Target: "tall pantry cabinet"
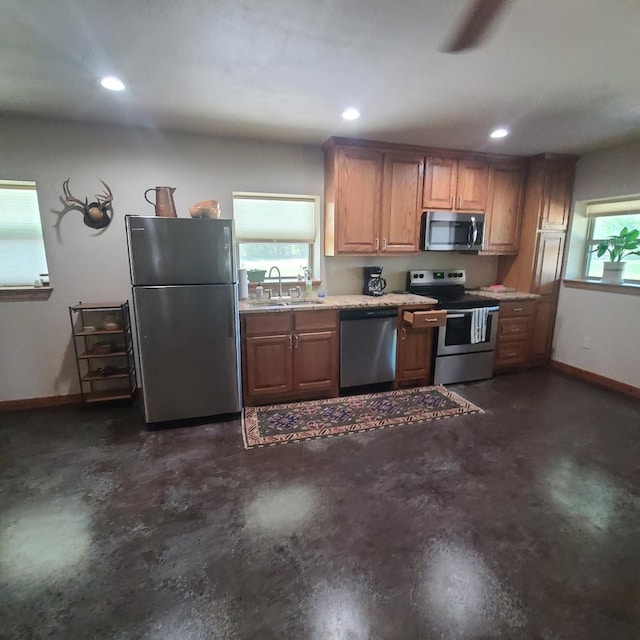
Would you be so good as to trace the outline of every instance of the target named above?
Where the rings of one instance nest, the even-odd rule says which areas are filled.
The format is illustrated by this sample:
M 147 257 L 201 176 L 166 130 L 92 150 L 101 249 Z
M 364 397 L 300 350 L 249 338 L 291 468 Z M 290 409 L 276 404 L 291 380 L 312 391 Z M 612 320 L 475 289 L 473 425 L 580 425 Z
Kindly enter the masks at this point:
M 516 256 L 500 256 L 498 274 L 501 282 L 520 291 L 540 294 L 534 321 L 533 336 L 528 359 L 531 365 L 546 364 L 550 358 L 567 228 L 569 219 L 576 158 L 572 156 L 545 154 L 530 159 L 523 213 L 519 250 Z

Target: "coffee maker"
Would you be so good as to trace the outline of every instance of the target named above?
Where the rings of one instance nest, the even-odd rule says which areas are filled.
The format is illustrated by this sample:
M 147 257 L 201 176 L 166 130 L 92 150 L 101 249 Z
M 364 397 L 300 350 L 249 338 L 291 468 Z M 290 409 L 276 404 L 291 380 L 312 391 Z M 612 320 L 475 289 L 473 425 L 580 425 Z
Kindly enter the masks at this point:
M 382 267 L 376 266 L 372 266 L 370 267 L 363 267 L 364 277 L 363 294 L 371 296 L 382 296 L 387 283 L 385 279 L 382 276 Z

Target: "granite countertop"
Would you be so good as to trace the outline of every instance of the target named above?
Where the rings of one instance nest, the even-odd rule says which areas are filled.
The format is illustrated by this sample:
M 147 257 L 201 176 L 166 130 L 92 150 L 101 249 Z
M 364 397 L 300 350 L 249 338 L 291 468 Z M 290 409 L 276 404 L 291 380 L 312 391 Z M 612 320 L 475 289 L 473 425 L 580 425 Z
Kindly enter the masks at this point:
M 289 305 L 279 304 L 275 301 L 267 300 L 263 303 L 257 304 L 253 301 L 240 301 L 239 308 L 241 314 L 259 312 L 280 312 L 296 310 L 304 310 L 341 309 L 375 307 L 395 307 L 409 305 L 436 305 L 437 299 L 411 294 L 395 294 L 391 293 L 380 296 L 350 295 L 328 296 L 323 298 L 311 297 L 309 304 L 297 303 Z
M 471 290 L 467 293 L 484 297 L 491 298 L 501 301 L 507 301 L 530 300 L 538 299 L 542 296 L 538 294 L 519 292 L 518 291 L 512 292 L 500 292 L 476 290 Z

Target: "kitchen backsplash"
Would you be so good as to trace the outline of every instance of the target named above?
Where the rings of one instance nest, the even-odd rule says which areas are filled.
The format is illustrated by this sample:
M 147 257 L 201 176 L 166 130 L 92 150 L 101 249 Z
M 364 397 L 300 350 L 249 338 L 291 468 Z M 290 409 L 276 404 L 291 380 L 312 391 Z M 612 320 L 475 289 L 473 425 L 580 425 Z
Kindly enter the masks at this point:
M 466 270 L 468 289 L 496 283 L 498 257 L 470 255 L 454 252 L 421 252 L 406 256 L 385 257 L 353 256 L 324 257 L 327 294 L 331 295 L 362 294 L 363 278 L 362 267 L 377 265 L 383 267 L 383 276 L 387 281 L 386 292 L 403 291 L 406 286 L 406 272 L 411 269 L 441 269 L 462 268 Z

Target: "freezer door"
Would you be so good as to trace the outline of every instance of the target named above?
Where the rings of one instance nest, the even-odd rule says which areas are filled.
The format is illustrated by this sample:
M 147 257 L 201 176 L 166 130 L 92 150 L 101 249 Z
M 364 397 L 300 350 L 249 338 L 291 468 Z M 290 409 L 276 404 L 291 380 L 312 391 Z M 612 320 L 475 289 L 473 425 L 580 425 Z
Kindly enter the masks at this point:
M 197 285 L 174 287 L 135 287 L 133 291 L 140 359 L 146 422 L 155 422 L 238 412 L 241 406 L 239 348 L 239 324 L 236 285 Z
M 176 218 L 127 216 L 126 222 L 131 278 L 133 286 L 208 284 L 235 283 L 235 270 L 231 220 Z

